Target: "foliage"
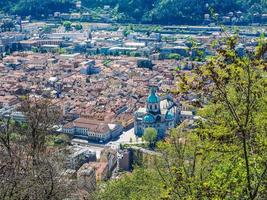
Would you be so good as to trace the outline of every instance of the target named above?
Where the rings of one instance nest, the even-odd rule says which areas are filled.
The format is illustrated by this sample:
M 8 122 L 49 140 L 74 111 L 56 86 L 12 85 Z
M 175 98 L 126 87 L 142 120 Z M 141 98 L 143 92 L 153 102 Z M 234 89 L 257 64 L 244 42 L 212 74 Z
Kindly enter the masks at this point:
M 129 25 L 125 27 L 123 31 L 123 35 L 126 37 L 130 34 L 134 32 L 133 29 L 133 25 Z
M 267 10 L 267 2 L 264 0 L 227 0 L 223 1 L 215 0 L 206 0 L 202 1 L 196 0 L 82 0 L 82 5 L 87 8 L 91 9 L 91 11 L 95 10 L 97 12 L 92 12 L 93 19 L 100 19 L 99 14 L 99 10 L 103 10 L 104 5 L 109 5 L 112 7 L 109 11 L 114 19 L 120 22 L 151 23 L 174 24 L 199 24 L 203 22 L 204 18 L 204 14 L 210 14 L 211 8 L 222 16 L 226 15 L 230 12 L 237 13 L 237 11 L 241 11 L 245 22 L 250 21 L 251 23 L 255 13 L 264 14 Z M 6 0 L 4 1 L 0 1 L 0 10 L 7 12 L 24 16 L 30 15 L 36 18 L 45 17 L 56 11 L 62 12 L 66 12 L 74 8 L 75 8 L 75 0 L 45 0 L 41 1 L 37 0 Z
M 157 130 L 153 128 L 149 127 L 150 128 L 146 128 L 144 131 L 144 135 L 143 136 L 144 140 L 148 142 L 150 148 L 154 148 L 157 138 Z
M 105 67 L 109 67 L 109 65 L 110 65 L 112 61 L 109 59 L 104 59 L 102 62 L 102 63 Z
M 46 33 L 47 34 L 52 32 L 52 28 L 49 26 L 47 25 L 43 27 L 43 33 Z
M 39 18 L 43 16 L 45 17 L 49 15 L 47 14 L 52 14 L 57 11 L 61 12 L 65 12 L 69 10 L 70 8 L 74 7 L 74 4 L 72 0 L 41 0 L 43 1 L 35 0 L 6 0 L 1 2 L 4 2 L 3 8 L 0 3 L 0 8 L 4 9 L 3 10 L 8 12 L 17 14 L 21 16 L 28 16 L 30 15 L 34 17 Z
M 58 51 L 59 54 L 66 54 L 67 52 L 68 51 L 64 48 L 59 48 Z
M 97 199 L 102 200 L 123 200 L 127 199 L 132 200 L 157 200 L 161 199 L 161 195 L 164 193 L 164 189 L 160 179 L 157 175 L 156 171 L 152 170 L 145 170 L 142 168 L 136 168 L 132 174 L 128 174 L 124 175 L 121 179 L 117 180 L 113 180 L 108 182 L 102 187 L 98 193 Z
M 82 30 L 83 28 L 82 24 L 78 23 L 80 24 L 76 24 L 75 27 L 76 30 Z
M 64 20 L 63 25 L 66 31 L 70 31 L 71 29 L 72 23 L 69 21 L 65 21 Z
M 135 22 L 151 23 L 176 24 L 198 24 L 203 22 L 204 14 L 210 14 L 210 8 L 211 8 L 221 15 L 226 15 L 231 12 L 243 11 L 246 20 L 251 19 L 255 13 L 262 13 L 266 12 L 267 8 L 267 2 L 263 0 L 253 0 L 249 1 L 243 0 L 225 0 L 227 1 L 211 0 L 200 1 L 196 0 L 84 0 L 83 3 L 88 7 L 101 7 L 105 5 L 109 5 L 115 8 L 114 18 L 122 22 L 128 21 Z
M 181 59 L 181 55 L 176 53 L 172 53 L 167 55 L 169 56 L 166 58 L 170 59 L 174 59 L 177 60 Z
M 56 135 L 52 134 L 50 136 L 49 134 L 46 138 L 46 145 L 49 146 L 53 147 L 58 146 L 65 146 L 66 144 L 70 144 L 70 139 L 67 135 L 63 134 Z
M 181 76 L 182 83 L 180 89 L 186 92 L 193 92 L 199 96 L 204 96 L 209 101 L 207 105 L 201 102 L 203 107 L 198 111 L 205 120 L 199 120 L 195 133 L 199 138 L 201 146 L 201 168 L 205 167 L 209 174 L 201 174 L 203 184 L 208 192 L 202 195 L 209 195 L 213 198 L 233 198 L 260 199 L 266 197 L 266 183 L 262 180 L 266 179 L 267 171 L 266 155 L 267 149 L 266 136 L 267 122 L 265 116 L 267 111 L 266 100 L 267 96 L 266 89 L 266 60 L 264 60 L 264 55 L 267 51 L 267 42 L 265 38 L 259 38 L 259 47 L 253 52 L 247 52 L 241 57 L 235 49 L 238 43 L 238 38 L 234 36 L 229 36 L 224 41 L 219 41 L 220 46 L 217 50 L 217 55 L 208 59 L 207 63 L 202 67 L 195 69 L 194 73 L 190 76 Z

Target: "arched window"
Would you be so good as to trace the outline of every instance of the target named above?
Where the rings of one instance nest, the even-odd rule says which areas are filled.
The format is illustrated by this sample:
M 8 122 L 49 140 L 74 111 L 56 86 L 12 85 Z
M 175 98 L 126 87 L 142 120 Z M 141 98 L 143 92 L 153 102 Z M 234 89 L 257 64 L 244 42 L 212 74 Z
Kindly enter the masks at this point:
M 151 110 L 153 109 L 151 103 L 150 106 L 149 106 Z

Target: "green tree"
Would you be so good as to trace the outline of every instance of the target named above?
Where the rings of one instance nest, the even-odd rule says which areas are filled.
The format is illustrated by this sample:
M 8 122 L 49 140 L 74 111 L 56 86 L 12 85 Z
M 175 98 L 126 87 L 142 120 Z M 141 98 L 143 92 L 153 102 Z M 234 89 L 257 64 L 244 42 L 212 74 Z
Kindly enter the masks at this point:
M 99 20 L 101 12 L 107 12 L 102 9 L 104 5 L 111 5 L 109 12 L 112 16 L 112 18 L 120 22 L 156 23 L 171 24 L 198 24 L 202 23 L 204 14 L 210 13 L 210 7 L 222 16 L 227 15 L 231 11 L 236 15 L 236 11 L 242 11 L 242 16 L 247 22 L 250 21 L 251 23 L 255 13 L 264 14 L 267 10 L 267 5 L 266 0 L 227 0 L 223 1 L 215 0 L 207 0 L 203 1 L 193 0 L 83 0 L 82 2 L 83 6 L 90 8 L 93 18 Z M 0 1 L 0 11 L 2 11 L 23 16 L 27 16 L 31 15 L 35 18 L 45 17 L 57 11 L 64 13 L 64 12 L 68 12 L 75 7 L 75 0 L 42 0 L 44 1 L 36 0 L 6 0 L 4 1 Z
M 5 2 L 5 6 L 1 6 L 2 0 L 0 4 L 0 9 L 5 7 L 5 10 L 10 13 L 15 14 L 22 16 L 32 16 L 35 18 L 40 18 L 48 16 L 50 14 L 52 14 L 57 11 L 60 12 L 67 12 L 70 10 L 69 9 L 73 8 L 75 4 L 72 0 L 41 0 L 43 1 L 37 0 L 6 0 Z
M 136 168 L 132 174 L 125 174 L 121 179 L 117 180 L 113 180 L 106 183 L 101 187 L 97 195 L 97 199 L 102 200 L 127 200 L 125 199 L 137 200 L 141 199 L 146 200 L 158 200 L 162 199 L 164 192 L 165 192 L 160 178 L 155 170 L 148 170 L 141 168 Z
M 76 24 L 75 27 L 76 30 L 82 30 L 83 28 L 82 24 L 78 23 L 80 24 Z
M 64 21 L 63 24 L 64 27 L 66 31 L 72 30 L 71 29 L 72 23 L 69 21 Z
M 224 41 L 220 41 L 221 47 L 217 49 L 216 56 L 209 58 L 206 64 L 199 68 L 195 69 L 190 76 L 181 76 L 180 90 L 188 94 L 192 92 L 209 102 L 200 101 L 203 107 L 199 109 L 199 114 L 205 119 L 198 122 L 197 128 L 194 132 L 198 136 L 199 142 L 201 148 L 196 152 L 197 156 L 195 164 L 200 162 L 199 166 L 195 165 L 195 169 L 201 173 L 199 175 L 201 183 L 200 196 L 215 198 L 254 199 L 261 199 L 266 197 L 266 185 L 267 165 L 266 161 L 267 153 L 266 133 L 267 127 L 267 120 L 266 115 L 267 111 L 266 100 L 267 96 L 266 91 L 266 61 L 264 56 L 267 51 L 267 43 L 265 38 L 260 38 L 258 47 L 253 51 L 241 57 L 235 49 L 238 43 L 238 37 L 227 37 Z M 198 177 L 195 173 L 194 177 Z
M 64 48 L 59 48 L 58 51 L 59 54 L 66 54 L 67 52 L 68 51 Z
M 153 128 L 149 127 L 150 128 L 146 128 L 144 131 L 144 133 L 143 137 L 146 142 L 148 142 L 149 146 L 149 147 L 153 149 L 155 146 L 155 144 L 157 140 L 157 130 Z
M 52 32 L 52 28 L 49 26 L 47 25 L 43 27 L 43 32 L 46 33 L 51 33 Z
M 181 59 L 181 55 L 176 53 L 172 53 L 168 55 L 168 59 L 173 59 L 177 60 Z

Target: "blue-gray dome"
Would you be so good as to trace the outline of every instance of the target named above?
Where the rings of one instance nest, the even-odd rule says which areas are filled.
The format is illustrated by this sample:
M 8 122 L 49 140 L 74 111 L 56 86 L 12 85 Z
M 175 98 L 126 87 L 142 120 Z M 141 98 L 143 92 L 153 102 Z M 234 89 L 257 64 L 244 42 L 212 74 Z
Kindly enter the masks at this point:
M 150 91 L 150 94 L 147 98 L 147 103 L 159 103 L 160 101 L 160 97 L 157 95 L 154 87 L 152 87 Z
M 147 99 L 147 103 L 156 103 L 160 102 L 160 98 L 156 95 L 149 95 Z
M 143 118 L 145 124 L 146 123 L 155 123 L 155 117 L 154 119 L 153 115 L 148 114 Z
M 165 119 L 169 120 L 173 120 L 174 118 L 174 116 L 172 112 L 168 111 L 165 116 Z

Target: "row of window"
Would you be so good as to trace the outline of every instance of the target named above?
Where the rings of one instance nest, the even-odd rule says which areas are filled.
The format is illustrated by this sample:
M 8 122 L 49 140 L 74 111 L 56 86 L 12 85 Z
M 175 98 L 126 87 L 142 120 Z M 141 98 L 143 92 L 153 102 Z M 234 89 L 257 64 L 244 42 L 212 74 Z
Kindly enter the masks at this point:
M 79 134 L 86 136 L 91 136 L 95 137 L 104 138 L 105 136 L 106 135 L 100 134 L 89 132 L 88 134 L 88 129 L 84 128 L 78 128 L 77 131 Z M 63 132 L 68 133 L 73 133 L 73 129 L 64 129 Z

